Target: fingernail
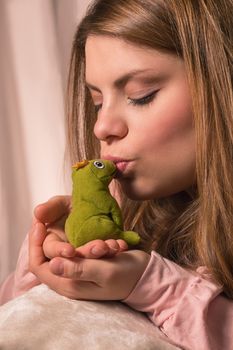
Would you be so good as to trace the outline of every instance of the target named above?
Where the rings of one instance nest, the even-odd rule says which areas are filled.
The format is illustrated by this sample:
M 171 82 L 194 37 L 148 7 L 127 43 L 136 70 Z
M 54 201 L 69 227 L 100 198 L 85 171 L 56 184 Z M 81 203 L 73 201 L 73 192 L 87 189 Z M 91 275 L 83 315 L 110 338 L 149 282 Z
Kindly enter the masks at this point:
M 73 257 L 74 256 L 74 252 L 73 251 L 71 252 L 67 250 L 63 250 L 61 253 L 62 256 L 68 258 Z
M 53 272 L 58 275 L 62 275 L 64 272 L 64 264 L 61 262 L 57 263 L 57 264 L 53 266 Z
M 120 249 L 116 248 L 110 246 L 109 248 L 113 251 L 116 252 Z
M 94 255 L 102 255 L 106 254 L 106 249 L 95 246 L 91 249 L 91 253 Z

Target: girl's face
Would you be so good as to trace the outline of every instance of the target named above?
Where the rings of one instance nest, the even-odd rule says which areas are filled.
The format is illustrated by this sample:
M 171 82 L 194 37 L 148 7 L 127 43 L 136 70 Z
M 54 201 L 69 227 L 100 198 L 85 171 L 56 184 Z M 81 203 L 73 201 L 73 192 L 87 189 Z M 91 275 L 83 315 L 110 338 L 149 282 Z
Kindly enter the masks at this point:
M 141 200 L 168 196 L 189 188 L 195 181 L 195 140 L 192 116 L 191 99 L 183 61 L 176 56 L 155 50 L 137 46 L 119 39 L 103 36 L 91 36 L 87 39 L 86 48 L 86 82 L 97 110 L 98 117 L 93 131 L 101 144 L 101 158 L 115 161 L 118 171 L 117 177 L 124 191 L 129 198 Z

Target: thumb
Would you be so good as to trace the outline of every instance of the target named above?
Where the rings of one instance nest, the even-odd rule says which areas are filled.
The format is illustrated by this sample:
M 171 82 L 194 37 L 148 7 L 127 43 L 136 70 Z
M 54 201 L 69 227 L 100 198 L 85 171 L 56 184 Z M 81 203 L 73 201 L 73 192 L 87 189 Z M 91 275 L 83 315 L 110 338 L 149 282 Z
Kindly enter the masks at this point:
M 62 216 L 67 215 L 69 214 L 71 207 L 71 196 L 57 196 L 50 198 L 47 202 L 40 204 L 34 209 L 34 212 L 35 218 L 44 223 L 52 223 L 56 221 L 62 217 Z

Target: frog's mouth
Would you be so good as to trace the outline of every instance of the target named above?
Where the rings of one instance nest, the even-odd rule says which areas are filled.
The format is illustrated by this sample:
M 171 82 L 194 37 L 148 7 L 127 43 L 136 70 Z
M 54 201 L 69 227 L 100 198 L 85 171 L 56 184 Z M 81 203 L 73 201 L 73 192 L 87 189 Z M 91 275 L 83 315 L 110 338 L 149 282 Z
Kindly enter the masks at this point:
M 95 174 L 97 173 L 93 172 L 93 169 L 90 170 L 94 173 L 94 174 L 100 181 L 104 183 L 108 183 L 108 185 L 115 176 L 117 172 L 117 169 L 114 165 L 114 168 L 108 170 L 108 174 L 107 174 L 103 176 L 97 176 L 101 174 Z
M 112 169 L 114 170 L 109 174 L 103 177 L 104 180 L 108 180 L 108 178 L 110 182 L 111 180 L 111 179 L 115 177 L 117 173 L 117 168 L 114 168 L 116 169 Z
M 106 184 L 106 183 L 109 184 L 115 176 L 115 175 L 117 171 L 117 169 L 112 169 L 114 170 L 104 176 L 100 178 L 101 181 Z
M 115 168 L 112 173 L 111 176 L 111 177 L 115 177 L 117 173 L 117 168 Z

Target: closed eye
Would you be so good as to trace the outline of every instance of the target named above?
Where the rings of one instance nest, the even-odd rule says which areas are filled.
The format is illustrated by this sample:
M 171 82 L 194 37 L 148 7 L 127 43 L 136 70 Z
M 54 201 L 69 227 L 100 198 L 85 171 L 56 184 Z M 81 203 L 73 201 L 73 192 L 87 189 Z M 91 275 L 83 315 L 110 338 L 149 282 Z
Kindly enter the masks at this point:
M 154 91 L 148 95 L 141 97 L 143 98 L 135 99 L 127 98 L 128 103 L 133 105 L 136 106 L 140 106 L 147 105 L 152 102 L 159 90 L 155 90 L 157 91 Z M 103 104 L 99 104 L 94 106 L 96 114 L 101 109 L 102 105 Z
M 95 113 L 98 113 L 99 109 L 100 110 L 102 106 L 102 104 L 97 104 L 99 105 L 94 105 Z
M 146 105 L 153 101 L 153 98 L 154 100 L 156 93 L 157 95 L 158 90 L 156 91 L 154 91 L 151 93 L 150 94 L 138 99 L 132 99 L 128 98 L 128 103 L 133 105 L 140 106 Z

